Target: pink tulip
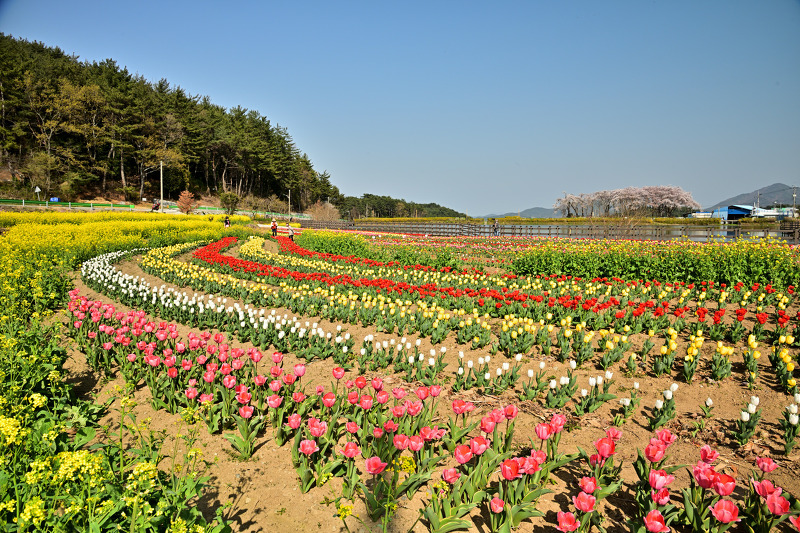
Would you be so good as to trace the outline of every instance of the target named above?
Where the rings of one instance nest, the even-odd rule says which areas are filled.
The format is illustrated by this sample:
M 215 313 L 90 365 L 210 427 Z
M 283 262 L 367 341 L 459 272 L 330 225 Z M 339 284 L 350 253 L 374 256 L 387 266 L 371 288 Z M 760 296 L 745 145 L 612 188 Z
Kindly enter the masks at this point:
M 332 392 L 328 392 L 322 397 L 322 401 L 324 406 L 329 408 L 333 406 L 335 404 L 336 400 L 335 394 Z
M 248 419 L 252 417 L 254 410 L 254 406 L 245 405 L 239 408 L 239 413 L 242 418 Z
M 335 367 L 332 372 L 333 376 L 336 380 L 340 380 L 345 375 L 345 371 L 343 368 L 339 367 Z
M 374 401 L 373 397 L 368 395 L 362 395 L 359 400 L 359 405 L 362 409 L 367 410 L 371 409 L 373 407 Z
M 191 400 L 195 399 L 198 395 L 198 390 L 195 388 L 187 388 L 185 392 L 187 399 Z
M 354 381 L 355 386 L 359 389 L 362 389 L 366 387 L 366 378 L 362 375 L 363 376 L 358 376 Z
M 284 399 L 280 396 L 276 395 L 272 395 L 267 398 L 267 402 L 269 406 L 269 407 L 274 409 L 280 407 L 281 404 L 283 400 Z
M 386 469 L 387 463 L 382 462 L 379 457 L 375 456 L 365 460 L 365 464 L 367 473 L 371 475 L 377 475 L 381 473 Z
M 274 364 L 276 365 L 282 362 L 283 358 L 283 354 L 280 352 L 276 351 L 272 353 L 271 358 Z
M 573 502 L 577 510 L 581 511 L 585 513 L 593 511 L 596 500 L 597 499 L 593 496 L 582 491 L 577 497 L 573 496 Z
M 713 462 L 719 457 L 719 453 L 711 448 L 709 445 L 704 445 L 701 449 L 701 460 L 704 462 L 709 464 Z
M 775 487 L 771 481 L 766 479 L 760 482 L 756 482 L 755 480 L 751 479 L 751 481 L 756 491 L 759 496 L 766 499 L 771 495 L 776 492 L 780 495 L 782 493 L 782 489 L 779 487 Z
M 481 419 L 480 427 L 481 431 L 487 434 L 492 433 L 496 424 L 491 417 L 488 416 Z
M 614 427 L 611 427 L 606 430 L 606 436 L 611 439 L 616 443 L 620 440 L 622 436 L 622 432 L 618 429 Z
M 383 428 L 385 432 L 390 433 L 394 433 L 399 427 L 400 426 L 391 420 L 387 420 L 383 425 Z
M 294 374 L 299 378 L 303 377 L 306 371 L 306 366 L 303 364 L 298 364 L 294 365 Z
M 582 491 L 588 494 L 592 494 L 598 487 L 596 479 L 593 477 L 582 477 L 579 483 L 579 485 Z
M 414 452 L 419 452 L 424 446 L 424 440 L 421 436 L 417 435 L 413 435 L 409 437 L 408 448 Z
M 353 442 L 346 442 L 344 448 L 340 453 L 346 457 L 351 459 L 357 457 L 361 453 L 359 448 L 357 444 Z
M 715 479 L 713 483 L 713 488 L 716 493 L 721 496 L 727 496 L 731 494 L 735 488 L 736 482 L 734 478 L 726 474 L 717 473 Z
M 377 402 L 381 405 L 385 405 L 389 401 L 390 397 L 389 393 L 385 390 L 381 390 L 376 393 L 376 397 L 375 398 Z
M 423 387 L 419 387 L 416 391 L 416 394 L 419 399 L 424 401 L 429 395 L 430 391 L 428 387 L 427 387 L 421 386 Z
M 739 510 L 735 503 L 729 500 L 719 500 L 713 507 L 709 507 L 713 516 L 721 523 L 739 522 L 738 514 Z
M 666 446 L 661 441 L 651 442 L 645 447 L 644 454 L 647 460 L 652 463 L 656 463 L 660 461 L 664 458 L 666 450 Z
M 771 495 L 766 498 L 767 507 L 772 514 L 779 516 L 781 516 L 789 512 L 791 506 L 788 500 L 775 491 Z
M 292 395 L 292 400 L 296 403 L 301 403 L 306 399 L 306 395 L 304 393 L 300 392 L 294 392 Z
M 566 512 L 558 511 L 557 516 L 558 524 L 557 529 L 562 532 L 567 533 L 577 530 L 580 525 L 580 521 L 577 520 L 572 512 Z
M 756 459 L 756 463 L 758 467 L 761 471 L 765 473 L 769 473 L 776 469 L 778 465 L 770 458 L 766 457 Z
M 407 436 L 402 434 L 396 434 L 393 439 L 393 444 L 397 450 L 405 450 L 408 446 L 408 442 L 409 440 Z
M 460 445 L 455 448 L 454 453 L 455 458 L 459 464 L 464 464 L 470 461 L 473 455 L 469 446 L 465 445 Z
M 478 456 L 483 454 L 489 447 L 489 442 L 483 436 L 479 436 L 474 438 L 470 442 L 470 449 L 473 454 Z
M 393 396 L 398 400 L 402 400 L 405 397 L 407 393 L 405 389 L 401 388 L 393 388 L 392 391 Z
M 226 388 L 231 389 L 236 385 L 236 378 L 232 375 L 228 375 L 223 378 L 223 384 Z
M 406 407 L 408 414 L 413 417 L 419 415 L 421 412 L 424 404 L 420 401 L 416 401 L 414 402 L 407 402 Z
M 653 490 L 651 493 L 651 500 L 661 507 L 668 504 L 670 500 L 670 494 L 668 488 L 663 488 L 657 491 Z
M 549 439 L 551 435 L 551 428 L 550 424 L 546 423 L 540 423 L 535 426 L 535 431 L 537 436 L 540 440 L 544 441 Z
M 599 455 L 604 459 L 608 458 L 615 454 L 615 445 L 613 440 L 607 437 L 605 437 L 593 442 L 597 450 Z
M 295 430 L 299 428 L 302 422 L 301 416 L 297 413 L 292 413 L 294 414 L 289 415 L 288 420 L 286 425 Z
M 358 432 L 360 428 L 359 427 L 357 423 L 351 421 L 346 423 L 345 426 L 346 429 L 349 433 L 354 434 Z
M 656 431 L 657 438 L 662 442 L 668 447 L 675 441 L 677 437 L 673 434 L 672 434 L 668 428 L 664 428 Z
M 456 468 L 448 468 L 443 471 L 442 476 L 445 481 L 450 484 L 454 483 L 459 479 L 461 475 Z
M 382 391 L 383 387 L 383 382 L 381 378 L 380 377 L 376 377 L 371 380 L 371 385 L 374 391 L 378 392 Z
M 495 497 L 490 501 L 490 508 L 493 513 L 498 514 L 502 512 L 504 507 L 505 503 L 502 499 Z
M 436 398 L 434 397 L 438 397 L 441 393 L 442 389 L 442 387 L 438 385 L 432 385 L 430 388 L 430 396 Z
M 514 405 L 508 405 L 503 409 L 504 415 L 506 420 L 512 420 L 516 418 L 520 410 Z
M 314 453 L 319 450 L 319 448 L 314 440 L 310 440 L 306 439 L 307 440 L 302 440 L 299 444 L 299 451 L 304 454 L 308 456 L 312 455 Z
M 659 510 L 653 509 L 644 518 L 645 525 L 647 530 L 652 533 L 665 533 L 671 530 L 666 526 L 664 517 Z
M 659 490 L 665 487 L 674 481 L 675 477 L 672 475 L 667 474 L 665 470 L 651 470 L 649 474 L 649 483 L 652 489 Z

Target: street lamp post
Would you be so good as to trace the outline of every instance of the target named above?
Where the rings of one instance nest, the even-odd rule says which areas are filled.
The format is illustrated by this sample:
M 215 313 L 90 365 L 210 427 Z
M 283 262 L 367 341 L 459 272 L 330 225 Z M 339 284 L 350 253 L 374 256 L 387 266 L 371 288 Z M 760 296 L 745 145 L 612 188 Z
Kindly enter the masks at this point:
M 291 189 L 289 189 L 288 198 L 288 209 L 289 213 L 288 213 L 291 217 Z
M 160 161 L 160 193 L 159 212 L 163 214 L 163 161 L 164 160 Z

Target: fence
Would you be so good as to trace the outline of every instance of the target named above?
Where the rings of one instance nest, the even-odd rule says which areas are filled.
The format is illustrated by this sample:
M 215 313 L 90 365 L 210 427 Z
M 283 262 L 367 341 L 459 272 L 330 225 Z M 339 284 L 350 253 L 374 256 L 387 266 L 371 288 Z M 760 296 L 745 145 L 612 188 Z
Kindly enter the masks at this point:
M 782 239 L 791 244 L 800 244 L 800 225 L 778 229 L 749 229 L 745 227 L 730 225 L 699 226 L 649 225 L 632 226 L 590 225 L 501 225 L 498 230 L 501 237 L 531 237 L 607 239 L 658 240 L 686 239 L 698 242 L 706 242 L 716 240 L 725 240 L 775 238 Z M 303 228 L 324 229 L 343 229 L 393 233 L 419 234 L 434 236 L 481 236 L 488 237 L 494 235 L 492 226 L 472 224 L 416 223 L 360 223 L 356 225 L 348 221 L 305 221 L 301 221 Z

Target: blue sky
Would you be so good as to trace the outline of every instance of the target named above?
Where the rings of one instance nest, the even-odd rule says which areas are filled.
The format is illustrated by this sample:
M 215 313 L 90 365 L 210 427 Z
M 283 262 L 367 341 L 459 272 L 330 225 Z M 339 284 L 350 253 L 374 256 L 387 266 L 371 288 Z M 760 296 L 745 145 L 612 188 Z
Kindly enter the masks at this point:
M 369 193 L 437 203 L 476 215 L 550 206 L 563 192 L 578 193 L 629 186 L 676 185 L 688 189 L 702 205 L 777 182 L 800 186 L 800 2 L 785 0 L 598 1 L 436 2 L 260 2 L 106 1 L 0 0 L 0 32 L 54 46 L 89 61 L 109 58 L 152 81 L 162 78 L 224 106 L 253 108 L 288 130 L 300 150 L 308 154 L 318 171 L 328 171 L 344 195 Z

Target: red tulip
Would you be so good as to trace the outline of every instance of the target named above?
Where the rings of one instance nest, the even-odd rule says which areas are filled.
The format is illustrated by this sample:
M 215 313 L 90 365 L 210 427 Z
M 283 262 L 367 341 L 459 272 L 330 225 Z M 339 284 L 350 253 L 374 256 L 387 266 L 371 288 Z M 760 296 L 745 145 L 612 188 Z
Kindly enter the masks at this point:
M 519 412 L 519 409 L 514 405 L 508 405 L 503 410 L 505 418 L 508 420 L 512 420 L 515 419 Z
M 333 376 L 336 380 L 340 380 L 345 374 L 345 370 L 343 368 L 339 367 L 335 367 L 332 372 Z
M 751 481 L 758 495 L 763 498 L 767 498 L 774 493 L 782 494 L 782 489 L 779 487 L 775 487 L 771 481 L 766 479 L 760 482 L 756 482 L 755 480 L 751 479 Z
M 509 481 L 515 479 L 519 476 L 519 466 L 515 459 L 508 459 L 501 464 L 501 473 L 504 478 Z
M 605 437 L 600 439 L 594 443 L 599 455 L 604 459 L 608 458 L 615 454 L 615 445 L 613 440 L 607 437 Z

